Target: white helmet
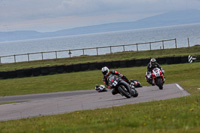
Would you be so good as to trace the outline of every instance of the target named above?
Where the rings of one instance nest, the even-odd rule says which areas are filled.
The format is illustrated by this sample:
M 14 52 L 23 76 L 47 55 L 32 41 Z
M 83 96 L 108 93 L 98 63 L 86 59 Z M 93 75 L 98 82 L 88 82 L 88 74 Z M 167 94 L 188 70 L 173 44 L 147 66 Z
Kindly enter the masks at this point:
M 152 63 L 156 63 L 156 59 L 154 58 L 153 58 L 149 61 Z
M 151 65 L 154 66 L 156 65 L 156 59 L 154 58 L 153 57 L 150 61 Z
M 103 69 L 101 70 L 103 75 L 107 76 L 109 73 L 110 72 L 108 67 L 104 66 L 106 67 L 101 68 Z

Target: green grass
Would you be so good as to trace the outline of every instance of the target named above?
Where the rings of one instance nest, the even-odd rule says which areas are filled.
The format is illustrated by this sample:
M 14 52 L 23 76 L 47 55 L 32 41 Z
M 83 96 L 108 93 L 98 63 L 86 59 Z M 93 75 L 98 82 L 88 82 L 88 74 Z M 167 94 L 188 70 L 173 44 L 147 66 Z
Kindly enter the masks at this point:
M 183 48 L 173 49 L 157 50 L 149 51 L 145 51 L 135 52 L 137 51 L 122 52 L 104 55 L 94 56 L 83 56 L 70 58 L 56 59 L 58 60 L 53 59 L 51 60 L 37 61 L 23 62 L 17 63 L 1 64 L 0 67 L 0 71 L 6 71 L 19 69 L 28 68 L 32 68 L 45 66 L 62 65 L 76 64 L 80 63 L 95 62 L 105 61 L 124 60 L 133 59 L 148 58 L 152 57 L 156 58 L 160 57 L 175 56 L 188 55 L 190 54 L 194 56 L 195 55 L 199 55 L 200 47 L 198 46 L 193 46 L 195 47 Z
M 126 133 L 130 132 L 137 133 L 190 133 L 196 133 L 200 132 L 200 91 L 196 89 L 200 87 L 199 83 L 200 79 L 200 71 L 199 69 L 200 63 L 195 63 L 193 64 L 165 65 L 164 67 L 166 71 L 167 83 L 178 83 L 191 93 L 190 96 L 166 100 L 148 102 L 144 103 L 126 105 L 122 106 L 109 108 L 81 111 L 56 115 L 38 117 L 26 119 L 16 120 L 10 121 L 0 122 L 0 132 L 4 133 L 5 132 L 9 133 L 14 132 L 28 132 L 33 133 L 38 132 L 73 133 L 99 133 L 103 132 L 108 133 Z M 138 67 L 134 68 L 126 68 L 116 69 L 132 77 L 135 72 L 136 77 L 140 79 L 146 85 L 144 78 L 144 71 L 147 69 L 144 67 Z M 89 72 L 73 73 L 75 77 L 79 75 L 100 73 L 99 71 L 93 71 Z M 62 74 L 58 76 L 70 76 L 67 74 Z M 45 76 L 44 79 L 52 76 Z M 86 79 L 81 79 L 83 83 Z M 20 80 L 18 79 L 12 79 L 15 80 Z M 99 77 L 100 74 L 96 76 Z M 52 75 L 53 77 L 56 75 Z
M 24 102 L 28 102 L 26 101 L 18 101 L 16 102 L 4 102 L 0 103 L 0 105 L 6 104 L 19 103 Z

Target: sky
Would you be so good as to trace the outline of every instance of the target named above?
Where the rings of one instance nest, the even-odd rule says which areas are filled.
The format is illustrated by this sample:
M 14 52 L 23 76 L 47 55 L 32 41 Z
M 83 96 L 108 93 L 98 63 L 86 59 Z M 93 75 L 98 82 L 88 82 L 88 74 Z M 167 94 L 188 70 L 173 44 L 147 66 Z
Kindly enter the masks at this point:
M 49 32 L 77 27 L 102 24 L 108 23 L 119 22 L 135 21 L 143 18 L 152 16 L 160 14 L 171 11 L 183 10 L 192 9 L 196 9 L 200 10 L 200 0 L 0 0 L 0 32 L 14 31 L 19 30 L 32 30 L 40 32 Z

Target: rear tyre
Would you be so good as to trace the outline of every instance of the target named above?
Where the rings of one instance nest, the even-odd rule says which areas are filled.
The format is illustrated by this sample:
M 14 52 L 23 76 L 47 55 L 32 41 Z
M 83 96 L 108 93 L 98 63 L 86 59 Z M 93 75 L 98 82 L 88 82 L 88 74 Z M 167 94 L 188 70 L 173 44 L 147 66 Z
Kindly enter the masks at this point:
M 121 94 L 127 98 L 131 98 L 131 96 L 127 90 L 124 86 L 120 86 L 119 85 L 118 90 Z

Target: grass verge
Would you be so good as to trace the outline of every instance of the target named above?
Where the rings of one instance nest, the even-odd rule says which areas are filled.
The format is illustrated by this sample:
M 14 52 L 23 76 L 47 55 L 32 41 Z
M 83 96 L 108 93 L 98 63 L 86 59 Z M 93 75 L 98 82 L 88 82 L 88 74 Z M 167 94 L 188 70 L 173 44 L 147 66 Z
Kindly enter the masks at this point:
M 4 102 L 0 103 L 0 105 L 7 104 L 17 103 L 28 102 L 26 101 L 19 101 L 15 102 Z

